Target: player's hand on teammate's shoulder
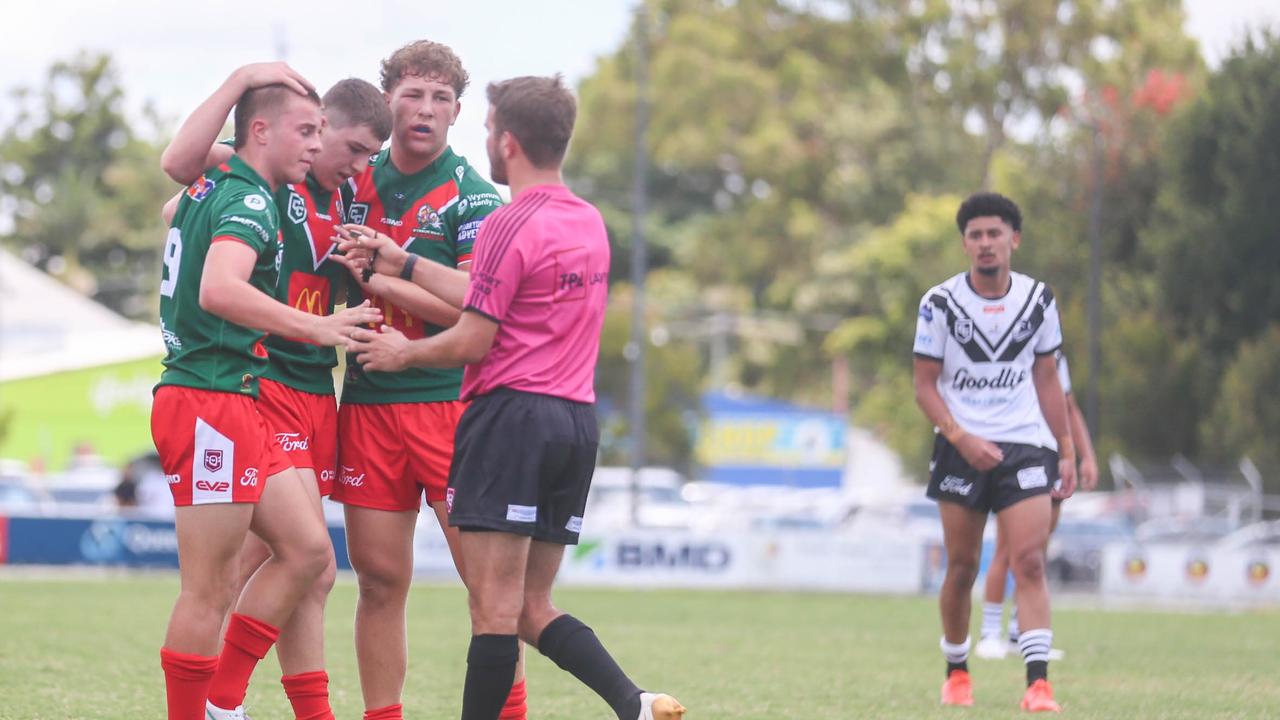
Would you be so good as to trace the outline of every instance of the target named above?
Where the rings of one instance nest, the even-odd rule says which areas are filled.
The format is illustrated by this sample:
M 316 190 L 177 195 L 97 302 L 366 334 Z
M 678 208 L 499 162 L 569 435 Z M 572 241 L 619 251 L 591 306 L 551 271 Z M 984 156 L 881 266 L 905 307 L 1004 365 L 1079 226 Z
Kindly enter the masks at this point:
M 380 323 L 383 318 L 381 310 L 372 306 L 370 301 L 366 300 L 359 305 L 349 307 L 326 316 L 315 316 L 310 333 L 311 339 L 320 345 L 337 346 L 345 344 L 356 330 L 363 326 Z
M 987 471 L 996 467 L 1003 460 L 1003 453 L 997 445 L 978 436 L 966 433 L 958 439 L 955 444 L 957 449 L 965 460 L 978 471 Z
M 356 355 L 356 361 L 367 371 L 393 372 L 405 369 L 409 366 L 408 352 L 411 342 L 403 333 L 389 326 L 383 325 L 379 331 L 364 329 L 356 329 L 346 343 L 347 349 Z
M 284 62 L 274 62 L 254 63 L 242 66 L 233 72 L 232 79 L 239 84 L 243 90 L 247 90 L 275 84 L 282 84 L 303 95 L 316 92 L 314 86 L 299 73 Z

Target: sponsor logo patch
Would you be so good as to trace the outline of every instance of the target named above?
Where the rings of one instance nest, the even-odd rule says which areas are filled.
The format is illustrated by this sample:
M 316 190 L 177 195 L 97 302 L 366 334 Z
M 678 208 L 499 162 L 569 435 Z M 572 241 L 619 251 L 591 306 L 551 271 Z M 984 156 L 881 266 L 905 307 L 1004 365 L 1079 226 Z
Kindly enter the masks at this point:
M 579 516 L 571 516 L 565 526 L 566 530 L 577 533 L 581 531 L 583 518 Z
M 927 322 L 932 322 L 934 317 L 934 312 L 932 306 L 928 304 L 920 306 L 919 317 L 923 319 Z
M 355 468 L 348 466 L 342 466 L 339 478 L 340 483 L 349 487 L 363 487 L 365 479 L 365 473 L 356 474 Z
M 1045 468 L 1041 466 L 1034 466 L 1021 469 L 1017 473 L 1017 478 L 1020 489 L 1026 490 L 1048 486 L 1048 477 Z
M 466 242 L 474 242 L 477 236 L 481 221 L 477 220 L 468 222 L 460 226 L 457 235 L 457 239 L 459 243 Z
M 245 487 L 254 487 L 258 486 L 259 472 L 258 468 L 252 467 L 247 467 L 238 484 Z
M 528 506 L 509 504 L 507 510 L 506 518 L 508 521 L 524 523 L 532 523 L 536 521 L 537 514 L 537 510 L 536 506 Z
M 203 175 L 191 185 L 190 185 L 186 193 L 188 197 L 197 202 L 201 202 L 204 199 L 211 193 L 217 183 Z
M 276 434 L 276 439 L 278 443 L 285 452 L 305 451 L 309 450 L 309 436 L 305 436 L 297 432 L 281 432 Z
M 249 195 L 244 198 L 244 202 L 245 206 L 252 210 L 259 211 L 265 210 L 267 206 L 267 202 L 264 196 L 254 194 L 256 195 Z
M 952 493 L 967 497 L 972 491 L 973 487 L 973 483 L 955 475 L 947 475 L 940 483 L 939 488 L 940 492 Z

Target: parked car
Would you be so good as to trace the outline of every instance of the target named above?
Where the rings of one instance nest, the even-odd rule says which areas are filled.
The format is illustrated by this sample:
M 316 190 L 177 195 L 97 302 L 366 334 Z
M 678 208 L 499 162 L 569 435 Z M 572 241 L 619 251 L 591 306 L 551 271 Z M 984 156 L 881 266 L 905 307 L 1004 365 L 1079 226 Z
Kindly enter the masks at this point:
M 604 466 L 596 468 L 588 497 L 583 521 L 584 533 L 594 529 L 606 529 L 632 527 L 689 528 L 695 507 L 683 498 L 681 491 L 684 481 L 679 473 L 669 468 L 649 467 L 641 469 L 637 491 L 634 523 L 632 512 L 632 471 L 625 467 Z
M 1103 549 L 1109 544 L 1130 542 L 1133 538 L 1133 530 L 1122 521 L 1097 519 L 1083 520 L 1064 517 L 1051 537 L 1047 555 L 1047 570 L 1050 581 L 1057 584 L 1082 588 L 1087 587 L 1096 587 L 1100 581 Z
M 1222 537 L 1214 545 L 1215 549 L 1231 550 L 1246 549 L 1280 549 L 1280 520 L 1273 520 L 1251 524 Z
M 1155 518 L 1139 525 L 1134 531 L 1134 540 L 1143 545 L 1160 544 L 1206 545 L 1217 541 L 1235 530 L 1236 526 L 1224 517 L 1169 517 Z

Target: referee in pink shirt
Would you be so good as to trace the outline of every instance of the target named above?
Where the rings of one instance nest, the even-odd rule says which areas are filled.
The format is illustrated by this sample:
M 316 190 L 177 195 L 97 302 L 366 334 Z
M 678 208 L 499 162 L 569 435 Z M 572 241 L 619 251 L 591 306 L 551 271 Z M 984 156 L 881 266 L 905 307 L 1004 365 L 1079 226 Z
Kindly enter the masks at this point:
M 530 644 L 599 694 L 622 720 L 675 720 L 686 712 L 671 696 L 644 692 L 627 677 L 587 625 L 551 605 L 551 590 L 566 545 L 577 544 L 599 442 L 594 407 L 594 372 L 607 300 L 610 251 L 605 225 L 598 209 L 573 194 L 563 183 L 561 167 L 576 117 L 576 101 L 558 76 L 515 78 L 488 86 L 487 146 L 493 182 L 509 185 L 513 202 L 488 216 L 479 229 L 470 276 L 435 263 L 418 263 L 388 238 L 360 226 L 346 226 L 360 237 L 341 246 L 357 264 L 412 280 L 464 311 L 457 325 L 429 338 L 411 341 L 391 327 L 354 331 L 348 346 L 367 370 L 394 371 L 412 366 L 449 367 L 466 364 L 461 398 L 471 403 L 459 422 L 447 494 L 450 525 L 460 529 L 473 629 L 463 696 L 462 720 L 497 720 L 513 681 L 520 639 Z

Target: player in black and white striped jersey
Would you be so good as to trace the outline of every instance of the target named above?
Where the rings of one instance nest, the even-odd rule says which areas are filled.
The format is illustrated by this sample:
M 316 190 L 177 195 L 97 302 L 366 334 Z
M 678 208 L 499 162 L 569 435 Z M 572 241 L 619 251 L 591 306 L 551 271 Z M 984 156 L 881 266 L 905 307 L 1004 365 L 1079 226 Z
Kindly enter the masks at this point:
M 1048 654 L 1052 640 L 1043 548 L 1050 529 L 1051 495 L 1066 497 L 1075 489 L 1075 458 L 1064 398 L 1053 355 L 1061 346 L 1061 328 L 1052 290 L 1042 282 L 1011 270 L 1011 256 L 1021 242 L 1021 214 L 1015 203 L 998 193 L 978 193 L 964 201 L 956 217 L 971 267 L 929 290 L 921 301 L 914 345 L 914 377 L 917 403 L 937 428 L 928 495 L 939 502 L 949 565 L 939 597 L 944 633 L 941 644 L 948 668 L 942 696 L 943 704 L 970 705 L 974 700 L 967 666 L 972 587 L 977 575 L 984 526 L 989 513 L 996 513 L 999 530 L 1007 537 L 1024 626 L 1019 645 L 1027 666 L 1027 689 L 1021 707 L 1035 711 L 1059 709 L 1047 679 Z

